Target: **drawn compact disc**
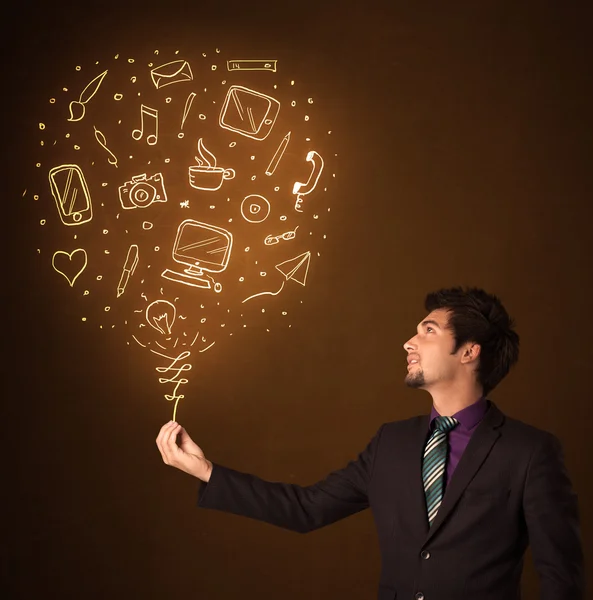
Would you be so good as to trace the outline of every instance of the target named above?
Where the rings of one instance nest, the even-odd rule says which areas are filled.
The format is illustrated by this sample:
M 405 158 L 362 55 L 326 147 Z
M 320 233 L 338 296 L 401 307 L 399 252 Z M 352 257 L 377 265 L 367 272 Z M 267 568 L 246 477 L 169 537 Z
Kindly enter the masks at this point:
M 270 210 L 270 203 L 266 198 L 260 195 L 254 194 L 252 195 L 246 196 L 241 205 L 241 213 L 245 220 L 251 223 L 261 223 L 269 216 Z

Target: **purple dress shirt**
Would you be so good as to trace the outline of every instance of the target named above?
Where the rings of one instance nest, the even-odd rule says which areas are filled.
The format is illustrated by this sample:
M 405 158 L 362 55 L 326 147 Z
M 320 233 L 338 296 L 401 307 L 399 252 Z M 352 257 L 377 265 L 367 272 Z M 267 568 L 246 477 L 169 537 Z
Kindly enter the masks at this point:
M 458 420 L 459 424 L 449 432 L 448 439 L 448 453 L 447 457 L 445 487 L 447 486 L 456 467 L 474 431 L 481 421 L 487 409 L 487 405 L 486 398 L 480 397 L 477 401 L 461 410 L 451 416 Z M 440 415 L 433 406 L 431 412 L 429 423 L 429 429 L 430 431 L 433 419 Z

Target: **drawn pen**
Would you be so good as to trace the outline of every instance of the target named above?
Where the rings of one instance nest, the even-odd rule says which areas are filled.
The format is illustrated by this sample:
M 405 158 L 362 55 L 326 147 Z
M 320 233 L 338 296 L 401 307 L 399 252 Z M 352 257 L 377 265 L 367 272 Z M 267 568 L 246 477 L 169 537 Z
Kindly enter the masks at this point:
M 271 176 L 274 172 L 284 153 L 288 145 L 290 138 L 291 132 L 289 131 L 282 140 L 265 172 L 266 175 Z
M 119 298 L 124 292 L 130 277 L 133 273 L 138 263 L 138 245 L 132 244 L 129 248 L 120 279 L 117 288 L 117 297 Z

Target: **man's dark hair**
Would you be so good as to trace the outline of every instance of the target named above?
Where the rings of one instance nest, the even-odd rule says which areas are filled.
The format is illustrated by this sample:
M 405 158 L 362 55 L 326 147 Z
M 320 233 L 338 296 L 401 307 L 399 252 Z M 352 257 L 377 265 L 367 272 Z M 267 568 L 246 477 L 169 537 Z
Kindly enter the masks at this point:
M 471 342 L 481 345 L 477 375 L 478 382 L 483 386 L 483 396 L 488 395 L 507 374 L 512 366 L 517 362 L 519 354 L 519 336 L 513 329 L 515 324 L 497 296 L 490 294 L 479 288 L 469 288 L 453 287 L 428 293 L 425 300 L 425 309 L 429 312 L 439 309 L 446 309 L 448 313 L 448 327 L 453 333 L 455 341 L 454 355 L 465 342 Z

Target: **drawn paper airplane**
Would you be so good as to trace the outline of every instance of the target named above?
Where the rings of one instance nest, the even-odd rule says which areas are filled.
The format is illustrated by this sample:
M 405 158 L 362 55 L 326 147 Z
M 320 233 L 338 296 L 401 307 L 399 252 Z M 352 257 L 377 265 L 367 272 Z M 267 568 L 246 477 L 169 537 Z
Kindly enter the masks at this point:
M 312 252 L 308 251 L 305 253 L 276 265 L 275 268 L 283 274 L 288 282 L 289 278 L 305 286 L 310 263 L 311 253 Z

